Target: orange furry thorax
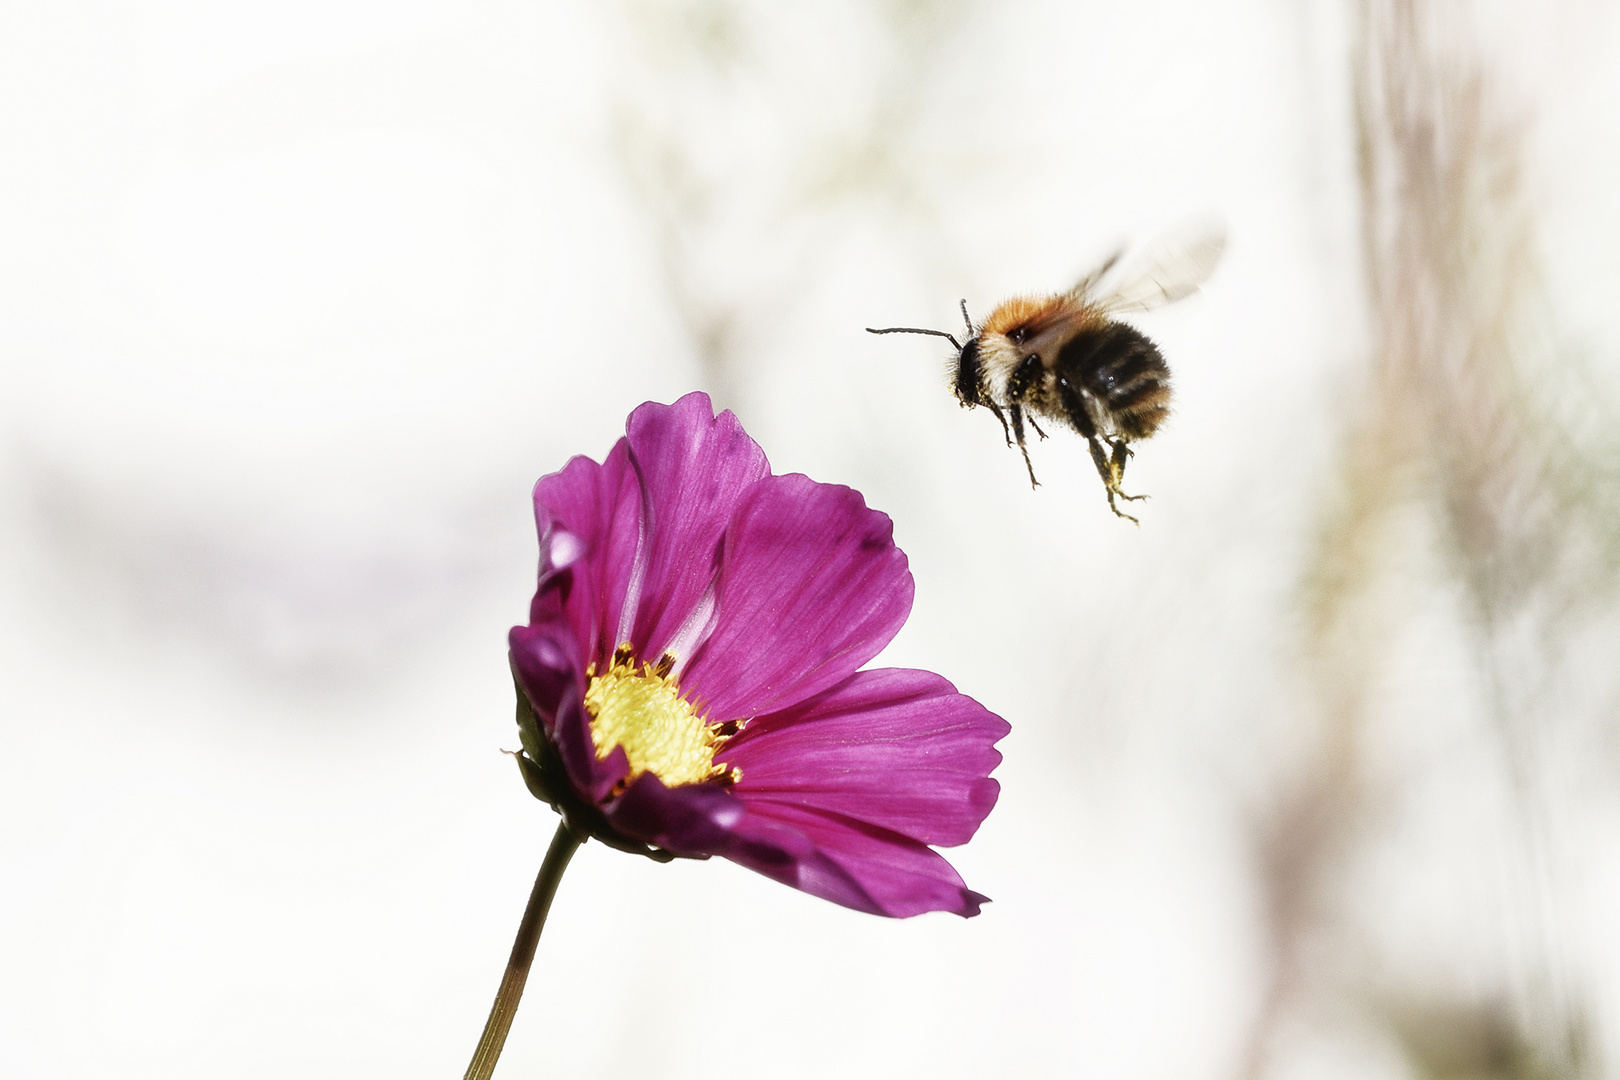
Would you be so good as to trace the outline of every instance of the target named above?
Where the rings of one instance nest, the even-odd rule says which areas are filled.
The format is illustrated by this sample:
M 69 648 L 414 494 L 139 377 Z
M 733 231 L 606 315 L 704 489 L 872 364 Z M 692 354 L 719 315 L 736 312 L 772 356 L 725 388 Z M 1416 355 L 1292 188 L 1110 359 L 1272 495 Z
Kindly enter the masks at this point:
M 1077 328 L 1100 318 L 1089 306 L 1070 294 L 1043 296 L 1021 296 L 1012 298 L 998 305 L 985 319 L 979 329 L 980 333 L 1013 336 L 1024 339 L 1035 338 L 1063 324 L 1069 324 Z

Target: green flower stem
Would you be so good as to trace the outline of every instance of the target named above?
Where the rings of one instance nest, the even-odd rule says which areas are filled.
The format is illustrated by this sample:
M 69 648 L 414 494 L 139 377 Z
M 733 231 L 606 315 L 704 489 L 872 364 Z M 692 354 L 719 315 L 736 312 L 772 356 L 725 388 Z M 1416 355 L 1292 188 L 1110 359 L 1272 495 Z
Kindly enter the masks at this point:
M 566 822 L 560 822 L 537 877 L 515 939 L 508 963 L 489 1016 L 464 1080 L 489 1080 L 501 1053 L 523 992 L 544 923 L 564 871 L 583 839 L 570 830 Z

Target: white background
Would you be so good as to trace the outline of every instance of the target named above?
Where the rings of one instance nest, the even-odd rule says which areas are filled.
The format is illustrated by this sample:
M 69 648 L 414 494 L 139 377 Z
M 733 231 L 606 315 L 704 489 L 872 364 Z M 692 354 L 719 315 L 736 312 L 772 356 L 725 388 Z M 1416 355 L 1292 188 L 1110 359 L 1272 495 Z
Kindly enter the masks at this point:
M 1417 496 L 1372 592 L 1382 606 L 1355 795 L 1316 862 L 1296 980 L 1281 987 L 1269 837 L 1317 760 L 1326 690 L 1310 665 L 1306 596 L 1374 346 L 1361 245 L 1351 87 L 1353 9 L 1329 2 L 691 3 L 30 3 L 0 13 L 0 1075 L 22 1077 L 456 1077 L 470 1056 L 554 819 L 519 781 L 504 633 L 526 614 L 535 556 L 528 488 L 576 452 L 601 457 L 636 404 L 705 388 L 761 441 L 776 468 L 853 486 L 890 515 L 918 582 L 914 615 L 883 661 L 938 670 L 1010 720 L 1000 806 L 953 862 L 993 902 L 978 919 L 878 920 L 811 899 L 723 862 L 656 865 L 588 844 L 565 878 L 499 1076 L 1414 1077 L 1430 1066 L 1414 1032 L 1504 1023 L 1536 1056 L 1559 1026 L 1580 1028 L 1591 1075 L 1620 1070 L 1620 832 L 1612 580 L 1581 581 L 1596 604 L 1547 646 L 1557 691 L 1538 712 L 1531 764 L 1490 719 L 1505 676 L 1481 655 L 1456 573 Z M 957 326 L 959 296 L 979 315 L 1011 292 L 1061 289 L 1111 246 L 1209 211 L 1224 214 L 1232 243 L 1204 293 L 1142 322 L 1176 367 L 1177 415 L 1130 465 L 1142 527 L 1113 519 L 1078 438 L 1034 446 L 1036 493 L 990 415 L 956 408 L 937 340 L 864 335 L 865 325 Z M 1590 418 L 1616 415 L 1620 15 L 1612 3 L 1490 8 L 1456 32 L 1495 78 L 1501 112 L 1519 125 L 1555 363 L 1535 370 L 1544 389 L 1578 366 Z M 1576 457 L 1613 468 L 1612 442 L 1576 441 Z

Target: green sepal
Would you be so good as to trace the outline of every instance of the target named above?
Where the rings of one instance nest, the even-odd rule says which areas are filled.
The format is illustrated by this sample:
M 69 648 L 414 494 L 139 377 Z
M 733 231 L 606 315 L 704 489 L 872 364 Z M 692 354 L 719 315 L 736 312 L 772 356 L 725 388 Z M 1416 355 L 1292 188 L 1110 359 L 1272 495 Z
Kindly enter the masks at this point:
M 516 696 L 516 718 L 523 750 L 515 756 L 526 787 L 534 797 L 550 806 L 562 816 L 564 824 L 582 840 L 593 837 L 608 846 L 625 852 L 644 856 L 658 862 L 668 862 L 678 857 L 706 859 L 707 855 L 680 855 L 622 835 L 613 830 L 600 810 L 590 805 L 575 792 L 566 775 L 565 768 L 552 743 L 545 738 L 533 709 L 514 672 L 514 685 Z

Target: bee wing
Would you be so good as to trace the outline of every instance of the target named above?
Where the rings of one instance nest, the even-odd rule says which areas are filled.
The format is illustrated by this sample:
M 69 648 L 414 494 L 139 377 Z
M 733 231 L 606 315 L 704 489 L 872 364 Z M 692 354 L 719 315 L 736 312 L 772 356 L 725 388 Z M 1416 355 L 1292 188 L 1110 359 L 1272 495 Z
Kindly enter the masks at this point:
M 1083 277 L 1067 294 L 1070 298 L 1083 302 L 1089 297 L 1097 285 L 1119 261 L 1124 253 L 1124 246 L 1115 248 L 1102 263 Z
M 1135 261 L 1120 282 L 1091 303 L 1097 310 L 1108 314 L 1126 311 L 1144 311 L 1177 301 L 1193 293 L 1209 277 L 1224 251 L 1226 240 L 1224 227 L 1217 224 L 1205 224 L 1195 232 L 1177 231 L 1159 238 L 1149 247 L 1147 255 Z M 1097 275 L 1093 275 L 1081 284 L 1089 284 Z

